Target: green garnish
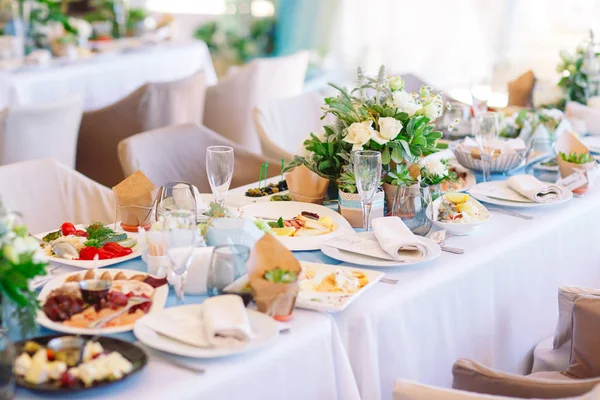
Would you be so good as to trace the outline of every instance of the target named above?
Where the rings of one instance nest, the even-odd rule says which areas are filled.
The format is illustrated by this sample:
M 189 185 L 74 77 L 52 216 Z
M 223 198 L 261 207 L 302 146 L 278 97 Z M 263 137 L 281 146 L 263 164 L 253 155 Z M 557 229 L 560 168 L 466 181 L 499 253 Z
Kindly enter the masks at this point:
M 264 273 L 263 278 L 268 281 L 274 283 L 281 283 L 288 284 L 297 281 L 297 275 L 295 272 L 282 269 L 278 267 L 274 269 Z
M 88 240 L 83 244 L 86 246 L 91 247 L 95 247 L 99 248 L 103 246 L 105 244 L 109 242 L 119 242 L 127 239 L 128 237 L 126 233 L 121 233 L 121 234 L 112 232 L 113 233 L 105 237 L 100 239 L 96 239 Z
M 43 237 L 43 241 L 48 243 L 62 236 L 62 232 L 59 230 L 54 232 L 49 233 Z
M 281 228 L 285 227 L 282 217 L 280 217 L 276 222 L 272 221 L 268 222 L 268 225 L 272 228 Z
M 292 200 L 290 195 L 289 194 L 286 194 L 282 195 L 273 195 L 270 199 L 270 201 L 290 201 Z
M 214 218 L 222 218 L 226 217 L 228 212 L 226 208 L 221 206 L 217 203 L 216 202 L 212 202 L 208 204 L 210 209 L 205 215 L 209 217 Z
M 583 153 L 579 154 L 574 152 L 567 154 L 560 152 L 559 154 L 562 159 L 567 162 L 578 164 L 584 164 L 592 162 L 596 161 L 595 160 L 589 153 Z
M 88 240 L 90 241 L 95 239 L 100 240 L 104 239 L 111 235 L 115 233 L 111 228 L 105 227 L 103 223 L 99 222 L 93 222 L 86 228 L 87 236 Z

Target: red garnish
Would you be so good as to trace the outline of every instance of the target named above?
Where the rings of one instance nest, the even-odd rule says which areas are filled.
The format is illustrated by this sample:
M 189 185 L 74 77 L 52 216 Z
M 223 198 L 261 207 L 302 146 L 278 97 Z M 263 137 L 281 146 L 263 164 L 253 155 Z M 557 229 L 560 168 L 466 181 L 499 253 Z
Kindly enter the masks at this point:
M 107 242 L 102 248 L 102 250 L 107 254 L 108 258 L 112 258 L 125 256 L 130 254 L 134 251 L 130 248 L 126 248 L 115 242 Z
M 305 211 L 302 211 L 301 214 L 303 216 L 310 219 L 319 220 L 319 216 L 318 214 Z
M 97 255 L 98 259 L 102 260 L 107 259 L 113 257 L 108 257 L 106 253 L 101 249 L 100 249 L 93 247 L 85 247 L 80 251 L 79 255 L 79 259 L 82 260 L 94 260 Z
M 84 230 L 76 230 L 74 233 L 74 235 L 81 237 L 87 237 L 87 232 Z
M 154 288 L 157 288 L 168 283 L 166 278 L 155 278 L 151 276 L 147 276 L 144 280 L 143 282 L 148 284 Z
M 77 383 L 77 379 L 71 374 L 67 371 L 66 371 L 61 374 L 59 381 L 61 386 L 64 387 L 69 387 L 73 386 Z
M 68 222 L 66 222 L 61 225 L 61 229 L 60 227 L 63 236 L 67 236 L 75 233 L 76 232 L 76 228 L 75 227 L 72 223 Z
M 46 349 L 47 357 L 48 361 L 54 361 L 55 357 L 54 351 L 50 349 Z

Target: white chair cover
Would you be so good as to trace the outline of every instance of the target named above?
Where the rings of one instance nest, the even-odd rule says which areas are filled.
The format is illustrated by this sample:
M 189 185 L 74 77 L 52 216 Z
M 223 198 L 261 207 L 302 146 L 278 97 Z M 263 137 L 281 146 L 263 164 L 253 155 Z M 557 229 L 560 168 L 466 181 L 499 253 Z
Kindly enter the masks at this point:
M 119 141 L 138 133 L 157 128 L 184 123 L 201 123 L 205 94 L 205 81 L 204 72 L 198 72 L 192 76 L 178 81 L 146 84 L 119 102 L 102 109 L 84 113 L 80 131 L 77 153 L 77 170 L 96 181 L 109 187 L 116 186 L 124 177 L 118 161 L 117 148 Z
M 308 52 L 301 52 L 290 56 L 266 59 L 256 59 L 232 74 L 227 76 L 216 85 L 208 88 L 203 124 L 214 131 L 219 133 L 230 140 L 243 146 L 249 151 L 260 153 L 260 141 L 252 120 L 253 108 L 258 104 L 267 102 L 274 99 L 297 95 L 301 93 L 308 63 Z
M 500 400 L 517 399 L 513 397 L 496 396 L 450 389 L 439 388 L 403 380 L 396 380 L 395 383 L 393 395 L 394 400 Z M 563 400 L 595 400 L 600 398 L 600 387 L 599 387 L 586 394 L 576 397 L 560 398 Z
M 321 108 L 324 103 L 322 96 L 314 92 L 309 92 L 296 96 L 279 99 L 257 106 L 254 111 L 254 120 L 260 139 L 262 154 L 270 158 L 291 160 L 296 151 L 310 133 L 318 134 L 323 131 L 323 126 L 331 122 L 330 116 L 322 121 L 323 112 Z
M 49 157 L 57 160 L 67 166 L 74 168 L 78 133 L 82 115 L 82 102 L 80 96 L 73 96 L 61 101 L 29 106 L 13 106 L 0 111 L 0 165 Z
M 37 233 L 58 229 L 63 222 L 86 223 L 97 221 L 108 223 L 115 222 L 115 205 L 112 191 L 52 159 L 41 159 L 8 165 L 0 166 L 0 198 L 7 208 L 21 213 L 30 232 Z
M 155 185 L 159 186 L 169 182 L 182 181 L 187 181 L 197 186 L 200 192 L 206 193 L 211 191 L 206 172 L 206 147 L 220 145 L 233 147 L 235 159 L 234 170 L 231 188 L 237 187 L 257 181 L 260 173 L 260 166 L 267 160 L 259 155 L 250 152 L 205 127 L 194 124 L 185 124 L 155 130 L 135 135 L 120 142 L 118 152 L 124 174 L 128 176 L 140 169 Z M 275 176 L 281 173 L 280 161 L 269 160 L 269 176 Z

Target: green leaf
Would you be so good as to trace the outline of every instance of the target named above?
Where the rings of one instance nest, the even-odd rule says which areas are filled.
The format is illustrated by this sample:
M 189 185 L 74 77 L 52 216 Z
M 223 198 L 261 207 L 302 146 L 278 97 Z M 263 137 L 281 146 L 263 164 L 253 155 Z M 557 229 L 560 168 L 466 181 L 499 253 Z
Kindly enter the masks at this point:
M 410 148 L 407 141 L 405 140 L 399 140 L 400 144 L 404 150 L 406 154 L 411 154 Z
M 400 163 L 405 160 L 404 159 L 401 152 L 400 148 L 397 147 L 392 150 L 391 157 L 392 160 L 397 163 Z
M 391 160 L 390 151 L 387 147 L 384 147 L 381 152 L 382 156 L 382 163 L 383 165 L 387 165 L 389 164 Z

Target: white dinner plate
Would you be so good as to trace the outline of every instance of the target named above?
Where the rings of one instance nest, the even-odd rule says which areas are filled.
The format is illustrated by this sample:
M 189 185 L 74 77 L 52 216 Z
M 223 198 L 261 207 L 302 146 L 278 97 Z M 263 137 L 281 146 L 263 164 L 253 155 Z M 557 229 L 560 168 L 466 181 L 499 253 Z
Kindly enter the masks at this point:
M 357 298 L 375 285 L 386 274 L 378 271 L 349 267 L 339 266 L 308 262 L 301 262 L 303 273 L 304 276 L 309 270 L 316 274 L 313 279 L 301 279 L 300 284 L 300 291 L 295 304 L 295 307 L 324 312 L 334 313 L 342 311 L 346 308 Z M 313 286 L 319 284 L 325 276 L 335 272 L 337 270 L 347 271 L 350 272 L 355 271 L 363 273 L 368 278 L 369 282 L 364 286 L 354 293 L 340 292 L 318 292 L 312 289 Z
M 70 260 L 61 258 L 54 256 L 49 257 L 50 262 L 86 269 L 102 268 L 130 260 L 141 256 L 142 252 L 138 243 L 132 247 L 132 253 L 126 256 L 104 260 Z M 122 233 L 126 233 L 131 238 L 137 238 L 137 233 L 126 232 L 116 229 L 115 232 Z M 49 233 L 57 231 L 53 230 L 33 235 L 38 238 L 41 239 Z M 82 229 L 84 225 L 76 225 L 76 229 Z M 112 224 L 108 227 L 115 229 Z
M 421 240 L 425 242 L 430 250 L 429 257 L 423 260 L 407 260 L 403 262 L 392 260 L 386 260 L 365 255 L 351 252 L 324 245 L 322 246 L 321 251 L 326 255 L 337 260 L 361 266 L 368 267 L 386 268 L 393 267 L 400 267 L 419 264 L 432 260 L 440 256 L 441 252 L 440 246 L 432 239 L 424 237 L 420 237 Z M 374 235 L 373 232 L 359 232 L 355 235 Z
M 38 310 L 36 320 L 39 324 L 49 329 L 59 332 L 70 334 L 83 334 L 88 335 L 103 334 L 101 335 L 120 333 L 129 331 L 133 329 L 133 324 L 124 326 L 94 329 L 82 328 L 66 326 L 59 322 L 51 321 L 42 310 Z M 86 272 L 78 271 L 66 274 L 63 274 L 52 279 L 47 283 L 43 287 L 37 298 L 43 307 L 45 300 L 51 291 L 63 285 L 68 277 L 78 274 L 83 274 Z M 168 296 L 169 288 L 167 283 L 155 289 L 151 307 L 148 313 L 160 311 L 164 308 Z M 122 272 L 128 277 L 140 274 L 147 274 L 141 271 L 122 269 L 109 269 L 113 277 L 118 273 Z
M 293 218 L 304 211 L 315 213 L 321 217 L 326 216 L 330 217 L 336 227 L 334 231 L 328 234 L 306 237 L 277 237 L 289 250 L 296 251 L 319 250 L 323 242 L 342 234 L 352 233 L 354 230 L 346 219 L 332 209 L 316 204 L 290 201 L 292 202 L 278 202 L 258 203 L 250 204 L 239 209 L 244 217 L 268 218 L 275 220 L 281 217 L 285 220 Z
M 463 172 L 466 173 L 465 184 L 462 188 L 455 190 L 447 191 L 443 193 L 450 192 L 463 192 L 469 190 L 476 185 L 476 177 L 473 171 L 462 166 L 458 162 L 455 158 L 450 158 L 450 165 L 459 172 Z
M 558 201 L 549 203 L 525 202 L 520 202 L 490 197 L 478 192 L 477 189 L 481 189 L 482 191 L 486 191 L 494 187 L 503 186 L 507 185 L 506 181 L 494 181 L 490 182 L 478 183 L 469 193 L 473 197 L 478 200 L 485 203 L 502 206 L 517 208 L 527 208 L 546 207 L 564 203 L 572 199 L 574 194 L 569 190 L 565 189 L 562 196 Z
M 159 334 L 144 324 L 144 316 L 136 322 L 134 329 L 134 334 L 139 341 L 148 347 L 176 355 L 194 358 L 219 358 L 243 353 L 261 348 L 273 343 L 277 339 L 279 332 L 279 323 L 267 315 L 251 309 L 247 309 L 250 324 L 254 335 L 252 339 L 246 346 L 240 347 L 205 348 L 195 347 L 163 335 Z M 197 315 L 201 312 L 202 304 L 197 304 L 193 305 L 187 305 L 169 308 L 162 312 L 174 315 L 178 313 Z

